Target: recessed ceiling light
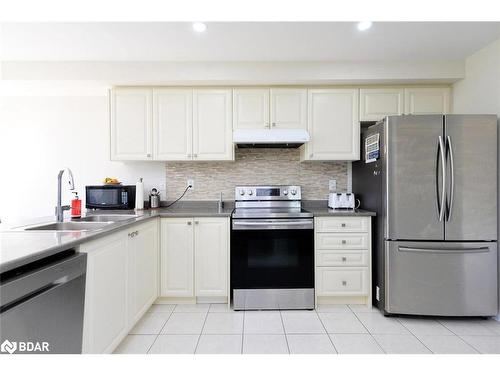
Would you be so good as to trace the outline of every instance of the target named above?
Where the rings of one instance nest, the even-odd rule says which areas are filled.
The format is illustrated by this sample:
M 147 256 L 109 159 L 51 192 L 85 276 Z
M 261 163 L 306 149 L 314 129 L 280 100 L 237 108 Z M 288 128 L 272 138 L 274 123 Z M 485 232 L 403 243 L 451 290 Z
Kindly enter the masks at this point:
M 361 21 L 363 22 L 359 22 L 357 25 L 358 30 L 363 31 L 370 29 L 372 26 L 372 22 L 370 21 Z
M 206 31 L 207 28 L 206 24 L 205 24 L 201 22 L 194 22 L 192 26 L 194 30 L 194 31 L 198 32 L 202 32 Z

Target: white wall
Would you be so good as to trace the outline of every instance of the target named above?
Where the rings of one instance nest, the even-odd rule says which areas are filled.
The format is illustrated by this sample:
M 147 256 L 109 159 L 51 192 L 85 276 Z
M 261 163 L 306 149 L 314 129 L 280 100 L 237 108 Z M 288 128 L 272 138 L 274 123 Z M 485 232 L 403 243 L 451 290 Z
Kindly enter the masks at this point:
M 466 59 L 465 68 L 465 78 L 453 85 L 453 112 L 467 114 L 479 113 L 496 114 L 500 117 L 500 39 L 495 42 L 487 46 Z M 500 321 L 500 277 L 499 280 L 499 312 L 497 317 Z M 500 270 L 500 256 L 498 261 Z M 498 184 L 500 188 L 500 177 Z M 498 221 L 500 225 L 500 215 Z M 500 166 L 500 158 L 498 162 Z
M 0 218 L 3 223 L 14 222 L 21 218 L 48 216 L 53 215 L 57 192 L 57 175 L 59 170 L 65 167 L 71 168 L 75 178 L 76 188 L 84 199 L 84 185 L 99 184 L 105 176 L 117 177 L 125 183 L 135 183 L 138 177 L 144 177 L 146 191 L 154 185 L 165 188 L 165 166 L 163 162 L 113 162 L 109 160 L 109 135 L 107 86 L 93 87 L 53 83 L 40 88 L 29 84 L 20 83 L 3 90 L 0 99 Z M 63 203 L 68 204 L 71 197 L 69 190 L 64 188 Z

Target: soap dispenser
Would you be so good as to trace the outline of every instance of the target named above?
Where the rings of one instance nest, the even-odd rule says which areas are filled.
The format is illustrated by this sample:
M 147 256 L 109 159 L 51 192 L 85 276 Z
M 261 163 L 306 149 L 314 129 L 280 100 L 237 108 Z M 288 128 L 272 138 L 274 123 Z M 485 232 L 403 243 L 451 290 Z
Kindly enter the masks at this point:
M 79 199 L 78 192 L 74 191 L 73 194 L 75 194 L 74 199 L 72 199 L 71 204 L 71 218 L 73 219 L 81 218 L 81 200 Z

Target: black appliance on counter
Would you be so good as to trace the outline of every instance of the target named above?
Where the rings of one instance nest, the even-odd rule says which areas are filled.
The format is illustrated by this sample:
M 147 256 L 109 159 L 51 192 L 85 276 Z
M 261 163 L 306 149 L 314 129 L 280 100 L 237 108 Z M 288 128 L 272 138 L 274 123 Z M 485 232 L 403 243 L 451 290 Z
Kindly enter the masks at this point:
M 85 207 L 88 209 L 104 209 L 115 210 L 119 209 L 128 210 L 135 208 L 135 201 L 136 189 L 135 185 L 95 185 L 93 186 L 86 186 L 86 202 Z
M 313 215 L 301 208 L 301 186 L 239 186 L 235 192 L 235 209 L 232 214 L 231 227 L 231 287 L 234 310 L 289 309 L 314 309 L 314 234 Z

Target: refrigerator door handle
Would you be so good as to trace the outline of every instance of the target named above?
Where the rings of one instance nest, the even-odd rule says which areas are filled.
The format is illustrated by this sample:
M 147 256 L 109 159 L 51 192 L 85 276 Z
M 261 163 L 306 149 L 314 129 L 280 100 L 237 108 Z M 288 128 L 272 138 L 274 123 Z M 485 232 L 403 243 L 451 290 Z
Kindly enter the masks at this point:
M 446 197 L 446 168 L 445 149 L 443 140 L 442 136 L 438 136 L 438 151 L 436 169 L 436 192 L 437 198 L 438 216 L 439 222 L 443 221 L 444 217 Z M 441 194 L 439 191 L 439 159 L 441 159 L 442 180 L 441 187 Z
M 446 254 L 459 253 L 482 253 L 489 252 L 489 247 L 485 246 L 485 247 L 472 248 L 452 249 L 448 250 L 448 249 L 423 248 L 410 247 L 399 246 L 397 251 L 404 252 L 408 252 L 431 253 L 442 253 Z
M 447 216 L 446 221 L 450 221 L 452 210 L 454 198 L 454 164 L 453 150 L 451 138 L 450 136 L 447 136 L 447 143 L 446 147 L 447 155 L 449 152 L 450 160 L 451 173 L 450 176 L 450 190 L 449 201 L 447 211 Z

